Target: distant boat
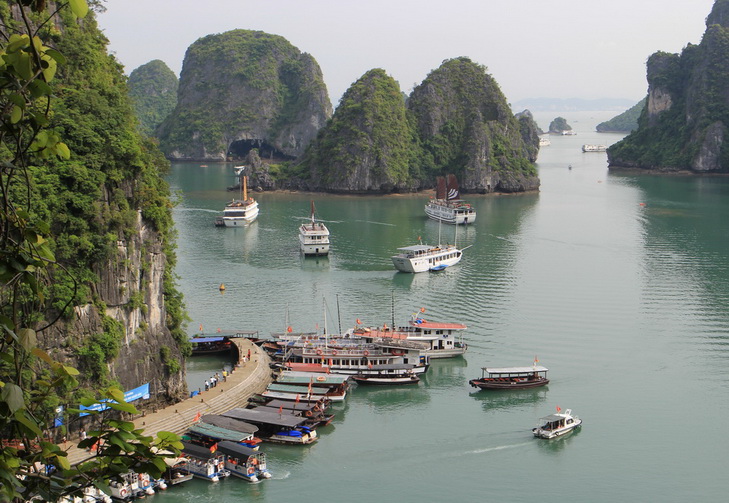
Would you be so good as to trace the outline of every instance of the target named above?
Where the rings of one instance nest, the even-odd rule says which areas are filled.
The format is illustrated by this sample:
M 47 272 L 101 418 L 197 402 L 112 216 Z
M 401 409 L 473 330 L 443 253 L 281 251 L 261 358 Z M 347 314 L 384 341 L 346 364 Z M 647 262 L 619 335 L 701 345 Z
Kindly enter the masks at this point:
M 327 255 L 330 249 L 329 232 L 328 228 L 322 223 L 315 220 L 315 209 L 314 202 L 311 200 L 311 205 L 310 222 L 304 223 L 300 226 L 299 233 L 299 239 L 301 252 L 305 255 Z
M 248 197 L 247 190 L 247 176 L 242 174 L 245 168 L 242 166 L 234 168 L 240 179 L 240 198 L 232 200 L 226 204 L 222 216 L 216 218 L 215 225 L 227 227 L 239 227 L 253 222 L 257 217 L 259 213 L 259 209 L 257 201 L 253 197 Z
M 459 187 L 455 175 L 449 174 L 447 180 L 443 177 L 437 177 L 436 194 L 435 198 L 430 200 L 425 206 L 425 212 L 429 218 L 441 222 L 452 224 L 464 224 L 473 223 L 476 218 L 476 211 L 471 205 L 460 199 Z
M 577 135 L 577 133 L 575 131 L 571 130 L 564 130 L 560 132 L 562 133 L 560 134 L 565 135 Z
M 585 152 L 606 152 L 608 146 L 604 145 L 588 144 L 584 144 L 582 147 L 582 151 Z
M 557 406 L 557 413 L 549 415 L 541 418 L 537 427 L 532 429 L 534 436 L 540 438 L 549 439 L 564 435 L 581 426 L 582 420 L 576 416 L 573 416 L 571 409 L 567 409 L 563 414 L 561 408 Z
M 539 140 L 539 146 L 547 146 L 551 145 L 551 141 L 547 138 L 541 137 Z

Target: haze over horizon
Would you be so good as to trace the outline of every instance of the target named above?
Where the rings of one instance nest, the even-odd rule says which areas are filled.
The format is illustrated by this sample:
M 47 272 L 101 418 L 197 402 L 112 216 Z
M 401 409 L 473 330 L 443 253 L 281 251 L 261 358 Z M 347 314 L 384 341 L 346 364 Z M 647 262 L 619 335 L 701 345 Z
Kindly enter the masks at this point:
M 238 29 L 258 30 L 282 36 L 301 51 L 311 54 L 318 61 L 334 107 L 350 85 L 372 68 L 382 68 L 399 82 L 402 91 L 408 93 L 446 59 L 465 56 L 480 64 L 495 78 L 510 103 L 532 98 L 626 99 L 638 102 L 647 92 L 645 60 L 656 51 L 678 53 L 689 43 L 698 44 L 704 32 L 706 19 L 715 0 L 694 0 L 690 2 L 651 0 L 632 1 L 564 0 L 554 3 L 537 0 L 505 1 L 452 0 L 446 4 L 429 0 L 369 0 L 361 3 L 348 0 L 248 0 L 212 0 L 203 4 L 189 0 L 104 0 L 106 11 L 98 15 L 99 25 L 109 40 L 109 49 L 124 66 L 126 74 L 156 58 L 162 60 L 179 76 L 186 49 L 202 36 Z

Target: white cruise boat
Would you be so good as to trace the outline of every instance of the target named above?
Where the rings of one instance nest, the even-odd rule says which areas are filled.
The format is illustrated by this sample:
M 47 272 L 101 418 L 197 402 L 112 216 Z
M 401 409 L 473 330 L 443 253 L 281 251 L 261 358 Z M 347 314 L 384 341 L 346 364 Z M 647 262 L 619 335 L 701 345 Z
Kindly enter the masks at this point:
M 584 144 L 582 147 L 582 151 L 585 152 L 606 152 L 607 150 L 607 146 L 605 145 L 588 144 Z
M 402 326 L 392 329 L 387 328 L 371 327 L 364 328 L 358 327 L 354 329 L 353 333 L 369 342 L 384 338 L 401 339 L 426 343 L 428 346 L 424 353 L 429 359 L 454 357 L 463 355 L 469 347 L 463 341 L 463 332 L 467 329 L 466 325 L 458 323 L 441 323 L 428 321 L 414 312 L 407 326 Z M 420 312 L 424 313 L 426 309 L 422 308 Z
M 310 221 L 301 225 L 299 229 L 299 239 L 301 252 L 305 255 L 327 255 L 330 249 L 329 232 L 328 228 L 322 223 L 315 220 L 315 210 L 314 203 L 312 200 L 311 205 L 311 212 Z
M 222 217 L 218 217 L 215 222 L 216 226 L 235 227 L 239 227 L 253 222 L 257 217 L 259 213 L 259 209 L 257 201 L 253 197 L 248 197 L 247 190 L 247 176 L 242 175 L 243 167 L 234 168 L 239 176 L 241 194 L 239 199 L 234 199 L 227 203 L 224 209 Z
M 547 146 L 551 145 L 551 142 L 549 138 L 544 137 L 540 137 L 539 142 L 539 146 Z
M 430 270 L 437 271 L 458 263 L 462 257 L 462 250 L 460 250 L 454 245 L 443 245 L 433 246 L 420 244 L 411 246 L 403 247 L 397 249 L 401 252 L 391 258 L 396 269 L 403 272 L 412 273 L 424 272 Z
M 541 418 L 537 427 L 532 429 L 533 433 L 535 437 L 549 439 L 564 435 L 581 426 L 582 420 L 576 416 L 572 415 L 572 409 L 567 409 L 563 413 L 560 407 L 557 407 L 557 413 Z
M 471 205 L 460 199 L 460 195 L 457 181 L 454 175 L 449 173 L 447 183 L 444 177 L 437 177 L 436 195 L 435 198 L 430 200 L 425 206 L 425 212 L 429 218 L 437 221 L 456 225 L 473 223 L 476 218 L 476 211 Z

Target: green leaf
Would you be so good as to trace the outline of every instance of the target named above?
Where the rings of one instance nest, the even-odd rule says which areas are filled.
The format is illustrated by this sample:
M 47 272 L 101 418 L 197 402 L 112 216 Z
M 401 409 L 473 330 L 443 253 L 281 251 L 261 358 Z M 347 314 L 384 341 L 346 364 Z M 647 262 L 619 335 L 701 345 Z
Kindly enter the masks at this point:
M 42 437 L 42 432 L 36 423 L 32 421 L 24 414 L 24 411 L 20 410 L 15 413 L 15 419 L 29 430 L 39 437 Z
M 17 332 L 20 342 L 23 348 L 28 351 L 37 346 L 37 336 L 35 331 L 29 328 L 23 328 Z
M 60 52 L 56 50 L 52 49 L 46 49 L 45 54 L 54 59 L 58 64 L 65 65 L 67 61 L 64 55 Z
M 126 412 L 133 414 L 134 414 L 138 413 L 137 409 L 131 404 L 125 403 L 114 403 L 110 402 L 108 405 L 113 409 L 116 410 Z
M 41 349 L 37 347 L 36 347 L 31 350 L 32 354 L 37 357 L 43 360 L 49 364 L 53 364 L 53 361 L 49 355 L 46 352 Z
M 12 108 L 10 116 L 10 121 L 13 125 L 17 123 L 21 120 L 22 116 L 22 109 L 15 105 Z
M 5 402 L 11 413 L 21 410 L 25 405 L 22 389 L 17 385 L 7 382 L 0 393 L 0 400 Z
M 58 156 L 59 157 L 66 160 L 70 159 L 71 154 L 70 150 L 66 144 L 62 142 L 59 142 L 56 146 L 56 152 Z
M 76 16 L 80 18 L 84 18 L 88 11 L 88 6 L 85 0 L 69 0 L 69 5 L 72 11 Z

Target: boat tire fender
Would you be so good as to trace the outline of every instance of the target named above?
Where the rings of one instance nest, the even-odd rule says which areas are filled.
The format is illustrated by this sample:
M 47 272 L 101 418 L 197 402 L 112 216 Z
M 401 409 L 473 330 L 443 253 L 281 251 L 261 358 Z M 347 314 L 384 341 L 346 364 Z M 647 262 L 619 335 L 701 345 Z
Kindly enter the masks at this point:
M 322 351 L 321 349 L 317 349 L 316 352 L 317 355 L 322 355 Z

